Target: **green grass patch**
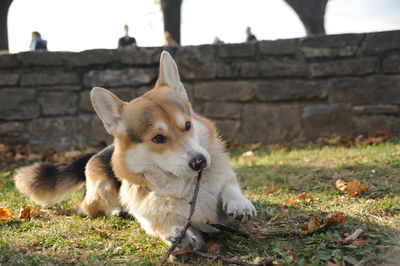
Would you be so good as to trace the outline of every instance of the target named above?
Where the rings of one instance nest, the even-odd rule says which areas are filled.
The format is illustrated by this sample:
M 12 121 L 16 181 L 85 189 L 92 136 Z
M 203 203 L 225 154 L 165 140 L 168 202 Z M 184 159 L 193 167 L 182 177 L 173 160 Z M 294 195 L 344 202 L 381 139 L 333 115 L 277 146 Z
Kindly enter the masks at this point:
M 206 237 L 209 241 L 221 244 L 219 252 L 225 256 L 238 257 L 243 260 L 253 263 L 269 260 L 286 265 L 324 265 L 328 261 L 344 265 L 380 265 L 384 263 L 396 265 L 400 259 L 397 255 L 400 249 L 400 143 L 397 139 L 373 146 L 335 147 L 290 147 L 280 150 L 259 149 L 249 156 L 242 156 L 246 150 L 236 149 L 231 152 L 231 162 L 238 175 L 245 195 L 254 202 L 258 212 L 258 218 L 240 227 L 243 231 L 264 232 L 295 230 L 303 229 L 311 216 L 321 219 L 329 214 L 340 212 L 344 213 L 347 224 L 330 228 L 326 231 L 302 237 L 259 239 L 247 239 L 223 233 Z M 83 196 L 84 191 L 79 191 L 61 204 L 47 208 L 48 212 L 43 215 L 26 220 L 18 220 L 15 214 L 10 220 L 0 221 L 0 264 L 9 265 L 79 264 L 94 265 L 154 265 L 160 260 L 167 248 L 163 242 L 156 238 L 146 235 L 134 219 L 115 217 L 105 217 L 94 219 L 83 218 L 73 214 Z M 0 189 L 0 207 L 6 207 L 17 213 L 22 204 L 35 205 L 24 196 L 17 192 L 11 179 L 14 166 L 0 169 L 0 182 L 4 185 Z M 359 180 L 368 190 L 356 197 L 350 197 L 335 188 L 335 181 L 339 178 L 346 181 Z M 365 240 L 362 245 L 352 242 L 344 244 L 335 242 L 331 239 L 341 240 L 359 228 L 365 230 L 365 234 L 358 240 Z M 313 201 L 302 201 L 290 206 L 285 206 L 286 201 L 295 197 L 303 192 L 307 192 L 313 197 Z M 188 262 L 195 264 L 215 264 L 212 261 L 200 258 L 194 258 Z M 284 217 L 279 216 L 283 208 L 287 209 L 289 214 Z M 269 194 L 268 187 L 275 187 L 275 192 Z

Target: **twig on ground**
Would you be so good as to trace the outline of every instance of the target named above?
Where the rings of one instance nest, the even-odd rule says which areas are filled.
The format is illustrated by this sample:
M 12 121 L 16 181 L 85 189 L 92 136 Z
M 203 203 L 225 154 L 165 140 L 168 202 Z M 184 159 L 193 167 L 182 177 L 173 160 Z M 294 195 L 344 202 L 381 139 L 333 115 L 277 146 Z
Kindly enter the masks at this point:
M 192 251 L 192 253 L 198 256 L 211 259 L 214 260 L 219 260 L 225 263 L 238 265 L 245 266 L 269 266 L 274 265 L 273 263 L 269 261 L 256 264 L 247 263 L 239 260 L 235 258 L 225 257 L 219 255 L 207 253 L 201 251 L 195 250 L 196 251 Z
M 163 265 L 168 258 L 177 246 L 178 246 L 191 224 L 191 220 L 194 212 L 197 199 L 198 191 L 199 191 L 200 181 L 202 176 L 202 172 L 201 170 L 198 174 L 192 199 L 189 203 L 190 207 L 190 212 L 185 225 L 184 226 L 181 232 L 175 241 L 164 255 L 162 259 L 158 265 L 160 266 Z
M 228 232 L 242 237 L 249 238 L 262 238 L 281 237 L 298 236 L 302 235 L 302 231 L 295 231 L 297 230 L 289 231 L 276 232 L 264 233 L 250 233 L 244 232 L 234 228 L 223 225 L 217 224 L 212 224 L 210 225 L 222 231 Z

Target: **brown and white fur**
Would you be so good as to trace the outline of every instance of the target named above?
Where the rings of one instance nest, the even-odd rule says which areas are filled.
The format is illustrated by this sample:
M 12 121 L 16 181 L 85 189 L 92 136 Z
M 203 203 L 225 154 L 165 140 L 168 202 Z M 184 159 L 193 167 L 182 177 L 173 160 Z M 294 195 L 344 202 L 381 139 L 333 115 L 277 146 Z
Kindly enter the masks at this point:
M 224 151 L 224 145 L 218 136 L 214 125 L 208 120 L 194 113 L 185 90 L 181 82 L 177 67 L 173 59 L 167 52 L 162 52 L 160 62 L 160 73 L 154 89 L 128 103 L 120 100 L 109 91 L 101 88 L 94 88 L 91 92 L 91 100 L 108 133 L 114 136 L 114 144 L 94 155 L 90 154 L 76 160 L 67 165 L 38 164 L 20 169 L 15 176 L 16 187 L 22 192 L 38 203 L 48 204 L 62 199 L 73 191 L 86 184 L 86 193 L 80 207 L 79 212 L 90 217 L 113 214 L 118 215 L 124 208 L 139 221 L 142 227 L 148 234 L 160 237 L 169 244 L 175 241 L 189 214 L 189 202 L 193 194 L 194 182 L 199 170 L 204 170 L 194 216 L 211 223 L 226 224 L 231 219 L 246 220 L 255 216 L 257 212 L 251 202 L 242 195 L 236 176 L 229 163 L 228 156 Z M 202 222 L 195 222 L 193 227 L 189 229 L 181 244 L 181 248 L 199 248 L 203 242 L 201 232 L 210 232 L 214 230 Z

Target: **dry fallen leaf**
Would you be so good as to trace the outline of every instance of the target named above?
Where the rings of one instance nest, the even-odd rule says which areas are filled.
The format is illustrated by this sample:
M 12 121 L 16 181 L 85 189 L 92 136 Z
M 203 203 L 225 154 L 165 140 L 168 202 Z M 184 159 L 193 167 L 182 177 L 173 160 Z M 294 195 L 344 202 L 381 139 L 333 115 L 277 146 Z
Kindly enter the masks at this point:
M 250 150 L 248 151 L 247 151 L 240 155 L 242 156 L 240 157 L 247 158 L 254 156 L 254 152 Z
M 23 204 L 20 209 L 19 214 L 18 220 L 19 219 L 25 219 L 39 215 L 38 214 L 38 209 L 31 207 L 25 204 Z
M 281 209 L 279 215 L 280 218 L 284 218 L 289 216 L 289 210 L 287 209 Z
M 308 233 L 312 233 L 318 230 L 319 228 L 320 230 L 321 225 L 317 218 L 315 217 L 311 217 L 311 218 L 307 225 L 307 231 Z
M 217 243 L 208 243 L 207 246 L 208 251 L 212 252 L 216 252 L 220 250 L 220 247 L 221 245 Z
M 190 249 L 181 249 L 183 250 L 179 250 L 171 252 L 169 254 L 174 256 L 179 255 L 180 255 L 192 252 L 194 250 Z
M 336 214 L 331 214 L 327 216 L 324 220 L 324 224 L 328 224 L 329 225 L 334 226 L 339 224 L 344 225 L 346 224 L 343 213 L 334 213 Z
M 346 192 L 350 194 L 353 198 L 354 197 L 360 194 L 367 189 L 366 188 L 364 185 L 362 185 L 360 181 L 356 180 L 348 183 L 347 184 Z
M 303 200 L 303 201 L 310 202 L 314 201 L 313 197 L 308 193 L 304 192 L 303 192 L 295 198 L 290 199 L 286 201 L 285 200 L 285 205 L 292 205 L 299 202 Z
M 266 190 L 266 193 L 269 194 L 273 194 L 276 190 L 276 189 L 274 185 L 267 185 L 265 186 Z
M 356 241 L 352 242 L 353 245 L 361 247 L 364 246 L 370 242 L 370 240 L 358 240 L 360 241 Z
M 362 229 L 356 229 L 352 234 L 346 237 L 345 242 L 347 242 L 347 243 L 355 240 L 364 234 L 365 231 Z
M 4 184 L 1 180 L 0 182 L 0 188 L 1 190 L 4 186 Z
M 7 208 L 0 208 L 0 220 L 6 220 L 10 218 L 12 216 L 13 212 Z
M 337 180 L 336 180 L 335 184 L 338 189 L 349 194 L 350 196 L 354 197 L 360 194 L 367 189 L 366 188 L 363 184 L 362 186 L 361 181 L 355 180 L 347 183 L 340 179 L 339 179 Z

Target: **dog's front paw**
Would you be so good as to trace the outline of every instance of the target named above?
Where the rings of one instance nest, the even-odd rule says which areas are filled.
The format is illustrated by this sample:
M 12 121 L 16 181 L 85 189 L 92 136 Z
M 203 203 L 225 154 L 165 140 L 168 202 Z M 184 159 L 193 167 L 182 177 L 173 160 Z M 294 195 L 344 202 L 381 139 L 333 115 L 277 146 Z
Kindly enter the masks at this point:
M 181 241 L 178 245 L 176 249 L 176 250 L 187 249 L 191 249 L 195 250 L 200 249 L 203 243 L 203 241 L 202 237 L 200 233 L 194 230 L 190 229 L 188 229 L 185 234 Z M 177 241 L 181 231 L 182 231 L 183 227 L 175 227 L 175 232 L 166 236 L 166 240 L 170 243 L 167 243 L 171 245 Z
M 246 198 L 242 197 L 236 197 L 225 200 L 223 203 L 223 209 L 227 215 L 238 220 L 245 221 L 250 219 L 256 216 L 256 210 L 252 203 Z

